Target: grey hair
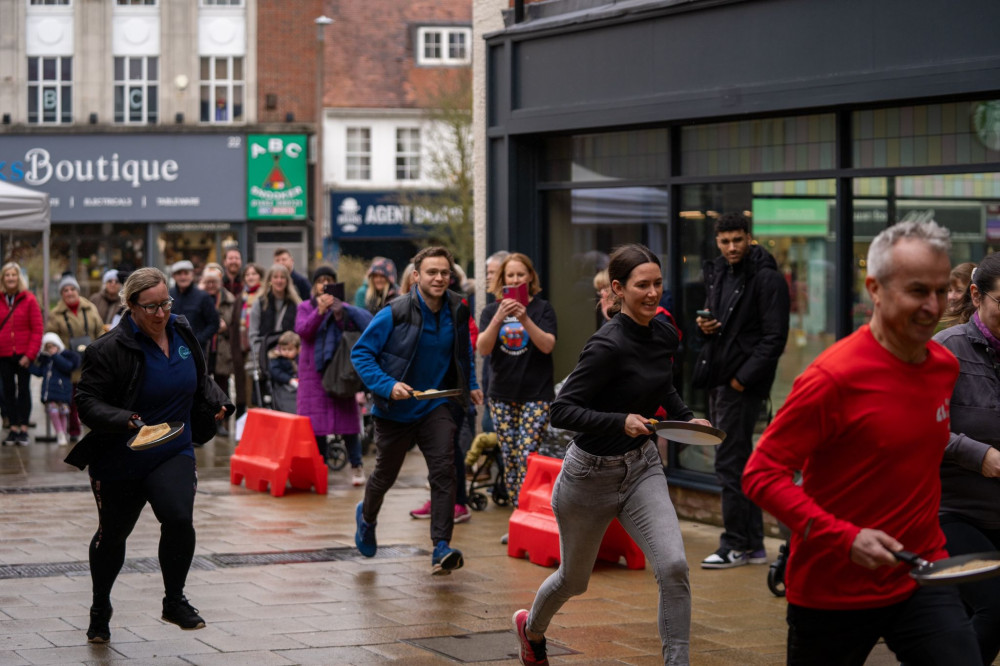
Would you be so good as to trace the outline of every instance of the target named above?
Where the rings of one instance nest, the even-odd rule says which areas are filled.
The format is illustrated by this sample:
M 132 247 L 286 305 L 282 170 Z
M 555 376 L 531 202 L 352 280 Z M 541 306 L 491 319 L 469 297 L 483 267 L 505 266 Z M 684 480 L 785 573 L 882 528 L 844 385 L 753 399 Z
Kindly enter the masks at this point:
M 931 219 L 905 219 L 886 229 L 877 235 L 870 245 L 867 257 L 867 271 L 869 275 L 882 282 L 891 274 L 891 249 L 901 240 L 908 239 L 925 241 L 933 250 L 947 255 L 951 248 L 950 231 Z
M 501 263 L 510 255 L 510 252 L 506 250 L 500 250 L 487 257 L 486 262 L 489 263 L 495 261 Z
M 119 294 L 121 302 L 124 307 L 128 307 L 136 302 L 140 293 L 161 283 L 167 284 L 167 277 L 162 271 L 154 267 L 144 267 L 131 272 L 126 281 Z

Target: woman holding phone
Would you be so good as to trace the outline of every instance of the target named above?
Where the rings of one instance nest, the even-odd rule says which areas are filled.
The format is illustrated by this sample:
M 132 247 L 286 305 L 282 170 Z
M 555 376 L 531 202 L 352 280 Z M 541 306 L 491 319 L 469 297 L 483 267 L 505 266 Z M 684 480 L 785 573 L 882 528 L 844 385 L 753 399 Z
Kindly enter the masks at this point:
M 536 296 L 541 290 L 537 274 L 530 259 L 522 253 L 512 253 L 503 261 L 489 289 L 499 300 L 486 306 L 481 315 L 476 351 L 488 358 L 491 370 L 491 381 L 489 389 L 489 407 L 504 458 L 506 486 L 514 507 L 518 507 L 518 495 L 524 479 L 528 455 L 536 450 L 548 424 L 550 404 L 554 397 L 552 352 L 556 343 L 557 325 L 555 311 L 549 302 Z
M 352 470 L 352 484 L 357 487 L 364 483 L 360 438 L 361 424 L 360 408 L 354 396 L 338 397 L 327 394 L 322 384 L 322 370 L 332 357 L 338 345 L 342 343 L 343 330 L 363 331 L 373 317 L 367 310 L 344 303 L 343 283 L 337 283 L 337 274 L 331 266 L 320 266 L 313 272 L 311 297 L 298 304 L 295 322 L 295 331 L 301 338 L 301 349 L 299 357 L 299 383 L 297 393 L 297 414 L 309 416 L 320 453 L 325 460 L 328 454 L 328 435 L 339 434 L 344 440 Z
M 544 634 L 553 616 L 570 597 L 585 592 L 607 526 L 616 517 L 652 564 L 659 591 L 658 623 L 664 664 L 688 665 L 691 603 L 688 570 L 680 529 L 655 443 L 650 437 L 649 418 L 662 404 L 672 419 L 710 425 L 705 419 L 695 419 L 673 386 L 672 359 L 679 346 L 676 328 L 656 316 L 662 292 L 662 277 L 659 258 L 643 245 L 628 244 L 613 251 L 608 268 L 613 295 L 612 319 L 591 337 L 552 406 L 552 425 L 579 433 L 568 450 L 553 489 L 551 504 L 559 527 L 561 564 L 540 586 L 530 610 L 518 610 L 513 618 L 522 664 L 547 665 Z

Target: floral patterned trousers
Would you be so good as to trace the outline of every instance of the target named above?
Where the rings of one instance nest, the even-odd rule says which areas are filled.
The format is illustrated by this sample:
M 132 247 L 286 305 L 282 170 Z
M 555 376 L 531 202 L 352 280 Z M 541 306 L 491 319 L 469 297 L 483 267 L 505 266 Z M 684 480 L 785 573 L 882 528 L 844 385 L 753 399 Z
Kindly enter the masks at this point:
M 537 450 L 550 418 L 550 403 L 543 401 L 513 402 L 490 399 L 489 406 L 504 460 L 506 487 L 514 507 L 518 507 L 518 496 L 524 480 L 528 455 Z

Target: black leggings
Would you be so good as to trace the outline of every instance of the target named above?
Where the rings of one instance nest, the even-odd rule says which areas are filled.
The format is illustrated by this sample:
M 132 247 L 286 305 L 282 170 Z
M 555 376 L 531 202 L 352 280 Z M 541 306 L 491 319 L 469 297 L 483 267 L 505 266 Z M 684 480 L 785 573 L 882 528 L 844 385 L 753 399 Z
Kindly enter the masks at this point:
M 28 368 L 21 366 L 19 362 L 22 355 L 16 354 L 12 356 L 0 357 L 0 381 L 2 381 L 4 410 L 11 426 L 28 426 L 31 409 L 30 398 L 30 374 Z
M 185 455 L 179 454 L 162 463 L 142 479 L 102 480 L 91 479 L 91 484 L 98 508 L 100 525 L 90 544 L 89 556 L 93 588 L 93 602 L 96 607 L 110 604 L 110 595 L 113 584 L 125 561 L 126 541 L 147 501 L 161 526 L 158 556 L 167 597 L 175 599 L 182 595 L 195 547 L 195 533 L 192 520 L 197 478 L 195 460 Z
M 992 664 L 1000 651 L 1000 578 L 992 578 L 957 586 L 976 632 L 982 657 L 982 663 L 986 665 Z M 949 554 L 953 556 L 1000 550 L 1000 530 L 995 529 L 991 530 L 978 527 L 957 514 L 944 513 L 940 517 L 940 523 L 947 540 L 946 547 Z

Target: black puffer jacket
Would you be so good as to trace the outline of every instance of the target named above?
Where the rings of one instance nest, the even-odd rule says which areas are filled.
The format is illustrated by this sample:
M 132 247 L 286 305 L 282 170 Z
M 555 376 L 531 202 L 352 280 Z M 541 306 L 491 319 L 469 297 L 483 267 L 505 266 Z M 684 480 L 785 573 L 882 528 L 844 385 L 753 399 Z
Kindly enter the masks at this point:
M 950 350 L 960 362 L 961 370 L 950 401 L 950 421 L 952 434 L 941 465 L 942 494 L 940 512 L 960 514 L 984 529 L 1000 529 L 1000 479 L 983 477 L 982 462 L 990 446 L 1000 448 L 1000 361 L 974 322 L 970 321 L 939 332 L 934 339 Z
M 736 288 L 726 303 L 721 303 L 723 282 L 730 267 L 725 257 L 721 256 L 706 264 L 704 270 L 707 295 L 705 307 L 717 317 L 723 326 L 711 336 L 701 336 L 707 340 L 698 357 L 692 381 L 696 387 L 709 388 L 728 384 L 734 376 L 751 395 L 766 397 L 774 380 L 778 361 L 785 348 L 788 334 L 790 303 L 788 286 L 771 255 L 759 245 L 753 245 L 744 260 Z
M 144 354 L 134 334 L 131 314 L 126 313 L 115 328 L 89 345 L 84 354 L 81 380 L 77 388 L 76 402 L 82 422 L 92 430 L 78 443 L 66 458 L 66 462 L 82 469 L 101 455 L 102 445 L 119 443 L 135 431 L 129 430 L 129 424 L 143 379 L 144 367 Z M 194 356 L 198 379 L 195 401 L 206 403 L 215 414 L 224 406 L 230 414 L 236 409 L 228 397 L 207 375 L 205 357 L 189 324 L 183 316 L 178 316 L 174 322 L 175 329 L 185 341 Z

